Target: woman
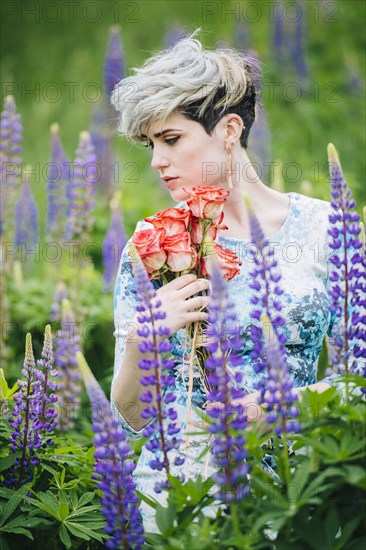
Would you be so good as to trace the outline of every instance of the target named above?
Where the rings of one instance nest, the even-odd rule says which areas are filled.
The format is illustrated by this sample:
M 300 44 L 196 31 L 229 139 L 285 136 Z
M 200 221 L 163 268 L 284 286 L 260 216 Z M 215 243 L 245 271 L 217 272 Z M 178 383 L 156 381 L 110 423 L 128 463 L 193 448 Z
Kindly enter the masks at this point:
M 247 193 L 266 237 L 272 245 L 282 277 L 287 359 L 298 392 L 307 387 L 319 393 L 329 388 L 329 379 L 316 383 L 317 362 L 325 334 L 331 335 L 337 331 L 330 313 L 327 293 L 328 265 L 327 237 L 329 204 L 294 193 L 280 193 L 262 184 L 246 153 L 250 130 L 255 118 L 257 66 L 241 53 L 231 49 L 206 51 L 194 36 L 183 40 L 172 48 L 153 57 L 117 86 L 112 97 L 112 104 L 120 113 L 119 132 L 133 142 L 145 142 L 152 152 L 151 165 L 159 174 L 177 206 L 184 207 L 189 195 L 183 188 L 198 186 L 220 186 L 231 190 L 224 208 L 224 222 L 230 228 L 217 237 L 221 245 L 236 252 L 242 262 L 240 274 L 227 283 L 237 305 L 246 388 L 249 393 L 242 401 L 247 407 L 248 421 L 258 420 L 260 412 L 257 403 L 259 393 L 255 389 L 258 379 L 250 363 L 250 302 L 249 273 L 252 267 L 247 247 L 250 239 L 248 216 L 242 197 L 243 192 Z M 142 408 L 139 397 L 146 389 L 138 382 L 141 374 L 137 365 L 141 357 L 137 347 L 135 312 L 135 290 L 127 244 L 122 256 L 115 291 L 115 312 L 116 338 L 115 371 L 112 386 L 112 401 L 130 438 L 141 437 L 145 421 L 138 415 Z M 185 328 L 188 323 L 206 319 L 207 314 L 199 310 L 208 304 L 209 296 L 195 296 L 198 292 L 209 288 L 209 281 L 190 275 L 184 275 L 158 289 L 157 293 L 167 314 L 164 324 L 170 328 L 176 372 L 176 405 L 183 432 L 186 428 L 188 364 L 187 341 Z M 208 441 L 192 435 L 184 468 L 186 476 L 211 474 L 212 469 L 205 459 L 197 460 Z M 139 489 L 164 502 L 164 493 L 158 497 L 152 489 L 158 473 L 148 468 L 151 453 L 144 447 L 134 475 Z M 202 408 L 205 404 L 205 393 L 197 370 L 195 379 L 192 404 Z M 145 528 L 149 531 L 156 531 L 152 508 L 142 503 L 142 509 Z M 144 221 L 137 223 L 137 230 L 151 226 Z M 198 422 L 200 418 L 193 413 L 192 420 Z

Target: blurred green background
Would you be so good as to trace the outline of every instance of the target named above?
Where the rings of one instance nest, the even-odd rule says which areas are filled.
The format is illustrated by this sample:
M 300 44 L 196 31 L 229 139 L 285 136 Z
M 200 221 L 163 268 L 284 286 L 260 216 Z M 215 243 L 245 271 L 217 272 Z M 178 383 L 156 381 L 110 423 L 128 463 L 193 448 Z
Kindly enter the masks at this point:
M 94 0 L 68 1 L 3 0 L 2 5 L 2 97 L 13 92 L 24 126 L 24 161 L 33 165 L 39 162 L 41 177 L 33 177 L 32 183 L 41 211 L 41 223 L 44 223 L 45 197 L 42 165 L 50 160 L 49 127 L 54 121 L 59 123 L 63 142 L 69 158 L 73 159 L 80 132 L 89 128 L 92 110 L 103 89 L 103 65 L 110 25 L 120 24 L 127 74 L 153 53 L 167 45 L 167 34 L 177 27 L 188 34 L 198 27 L 203 28 L 201 39 L 208 48 L 218 43 L 255 50 L 260 57 L 263 72 L 262 99 L 270 133 L 270 154 L 272 162 L 279 158 L 285 167 L 282 173 L 286 190 L 306 190 L 315 196 L 328 198 L 326 145 L 332 141 L 339 151 L 344 171 L 359 201 L 363 200 L 365 160 L 365 2 L 356 0 L 276 1 L 205 1 L 138 0 L 134 1 Z M 170 204 L 170 199 L 160 186 L 159 180 L 149 165 L 149 151 L 134 147 L 121 138 L 115 138 L 118 164 L 118 186 L 123 192 L 122 204 L 126 231 L 130 236 L 138 219 Z M 274 35 L 276 31 L 275 17 L 278 12 L 282 15 L 282 39 L 285 51 L 281 62 L 276 61 Z M 300 56 L 306 63 L 307 76 L 303 80 L 297 73 L 294 58 L 297 49 L 296 36 L 303 32 Z M 131 179 L 128 162 L 136 163 L 136 171 Z M 297 163 L 293 170 L 288 163 Z
M 326 146 L 332 141 L 338 150 L 344 171 L 360 209 L 365 200 L 365 54 L 366 3 L 362 0 L 249 1 L 151 0 L 3 0 L 1 4 L 2 100 L 10 93 L 14 96 L 24 127 L 23 161 L 36 171 L 30 182 L 40 210 L 41 239 L 44 235 L 46 207 L 46 182 L 42 173 L 51 156 L 49 129 L 51 124 L 58 121 L 62 141 L 69 159 L 74 159 L 80 132 L 90 128 L 93 109 L 104 95 L 103 70 L 110 26 L 119 25 L 127 75 L 150 55 L 167 46 L 173 32 L 191 33 L 198 27 L 203 28 L 200 37 L 206 47 L 224 44 L 256 52 L 260 59 L 263 73 L 262 88 L 262 115 L 256 132 L 251 132 L 249 156 L 277 166 L 272 178 L 268 166 L 263 180 L 285 191 L 296 191 L 329 200 L 329 188 Z M 126 235 L 131 236 L 138 220 L 172 204 L 169 194 L 163 189 L 157 174 L 150 168 L 150 151 L 141 146 L 133 146 L 123 138 L 115 136 L 113 141 L 116 155 L 115 188 L 122 191 L 121 207 Z M 11 318 L 25 326 L 10 335 L 9 343 L 14 349 L 14 372 L 20 369 L 25 330 L 37 330 L 39 348 L 54 290 L 54 283 L 48 275 L 48 266 L 38 264 L 26 279 L 26 287 L 19 288 L 15 279 L 10 299 Z M 85 286 L 82 302 L 96 328 L 85 345 L 86 356 L 99 379 L 107 374 L 104 388 L 108 389 L 113 361 L 112 294 L 103 294 L 101 279 L 101 257 L 94 257 L 97 275 L 91 273 L 90 286 Z M 101 245 L 110 220 L 108 201 L 99 188 L 92 239 Z M 117 120 L 110 118 L 109 129 L 115 129 Z

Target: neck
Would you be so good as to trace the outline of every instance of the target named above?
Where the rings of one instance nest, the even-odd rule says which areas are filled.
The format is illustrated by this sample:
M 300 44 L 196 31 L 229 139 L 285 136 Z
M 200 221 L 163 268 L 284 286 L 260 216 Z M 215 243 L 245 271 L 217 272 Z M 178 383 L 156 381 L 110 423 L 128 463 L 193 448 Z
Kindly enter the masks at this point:
M 230 195 L 224 209 L 226 221 L 231 221 L 238 224 L 246 224 L 247 220 L 247 213 L 243 198 L 244 193 L 248 195 L 255 210 L 259 207 L 273 191 L 262 182 L 256 172 L 245 150 L 241 147 L 238 149 L 233 149 L 232 160 L 232 177 L 233 187 L 230 191 Z

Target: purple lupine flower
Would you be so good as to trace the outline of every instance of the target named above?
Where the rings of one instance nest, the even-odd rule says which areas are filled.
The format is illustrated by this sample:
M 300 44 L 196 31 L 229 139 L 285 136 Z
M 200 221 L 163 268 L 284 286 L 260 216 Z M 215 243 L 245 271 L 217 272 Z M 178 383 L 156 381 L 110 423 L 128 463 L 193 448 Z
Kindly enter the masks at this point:
M 104 272 L 103 277 L 105 285 L 104 290 L 109 291 L 113 289 L 114 284 L 118 269 L 120 256 L 127 241 L 122 222 L 120 210 L 118 204 L 118 200 L 116 197 L 111 203 L 112 216 L 110 225 L 106 234 L 103 244 L 103 258 Z
M 22 150 L 21 144 L 22 140 L 22 127 L 20 114 L 16 114 L 16 106 L 13 96 L 6 96 L 4 103 L 4 110 L 1 114 L 0 129 L 0 189 L 1 193 L 0 218 L 0 236 L 5 232 L 11 241 L 13 240 L 13 232 L 14 228 L 12 216 L 15 203 L 18 197 L 21 172 L 20 167 L 21 163 L 21 159 L 20 155 Z
M 244 50 L 248 49 L 249 45 L 251 44 L 251 40 L 248 25 L 246 25 L 244 20 L 242 19 L 241 19 L 239 24 L 236 24 L 235 31 L 235 37 L 236 45 L 239 50 Z
M 149 374 L 141 378 L 141 384 L 147 388 L 140 398 L 145 405 L 141 415 L 147 422 L 156 419 L 157 427 L 155 422 L 151 422 L 144 428 L 144 435 L 150 439 L 145 446 L 156 456 L 149 464 L 152 469 L 160 471 L 164 469 L 166 473 L 166 480 L 155 483 L 155 491 L 158 492 L 170 486 L 169 477 L 171 470 L 170 450 L 179 450 L 181 439 L 179 438 L 180 428 L 177 422 L 177 412 L 172 406 L 176 399 L 173 391 L 175 380 L 172 371 L 174 364 L 168 357 L 163 358 L 162 355 L 171 352 L 173 346 L 168 339 L 170 329 L 156 322 L 165 319 L 166 314 L 161 308 L 161 301 L 156 299 L 156 292 L 141 262 L 135 260 L 137 253 L 135 251 L 133 265 L 136 288 L 137 309 L 139 327 L 137 331 L 138 335 L 143 338 L 138 345 L 139 350 L 142 354 L 147 353 L 154 358 L 143 357 L 138 364 L 140 368 Z M 184 463 L 184 458 L 176 451 L 174 461 L 174 465 L 178 466 Z M 155 387 L 156 395 L 155 404 L 153 394 L 149 387 Z
M 261 315 L 264 313 L 268 316 L 279 344 L 280 354 L 284 359 L 286 355 L 284 345 L 286 341 L 286 335 L 280 330 L 286 323 L 281 315 L 282 307 L 279 297 L 284 293 L 279 284 L 281 277 L 277 269 L 277 262 L 274 258 L 274 251 L 269 245 L 268 241 L 265 239 L 263 231 L 251 207 L 248 197 L 244 197 L 248 210 L 252 245 L 250 252 L 254 264 L 254 268 L 250 273 L 252 279 L 249 285 L 253 292 L 250 300 L 254 308 L 251 313 L 251 317 L 254 321 L 250 328 L 251 336 L 254 345 L 251 354 L 254 369 L 257 374 L 261 373 L 265 373 L 266 369 L 270 369 L 264 345 L 264 335 L 263 328 L 260 323 Z M 261 379 L 258 384 L 263 399 L 265 387 L 265 380 Z
M 67 197 L 69 202 L 67 213 L 67 219 L 65 233 L 65 240 L 78 237 L 85 238 L 90 230 L 94 221 L 91 215 L 95 205 L 94 195 L 96 190 L 96 182 L 98 178 L 95 150 L 88 132 L 81 132 L 79 144 L 76 154 L 76 159 L 73 165 L 73 170 L 67 186 Z
M 110 28 L 110 34 L 104 66 L 104 76 L 105 90 L 108 98 L 110 97 L 115 87 L 125 76 L 124 56 L 120 36 L 120 25 L 115 25 Z
M 60 430 L 64 431 L 73 428 L 81 402 L 80 397 L 81 383 L 80 374 L 76 358 L 76 354 L 80 349 L 80 338 L 78 330 L 70 304 L 67 299 L 62 299 L 62 312 L 61 329 L 56 332 L 55 339 L 55 347 L 54 356 L 55 364 L 58 370 L 58 387 L 57 394 L 60 412 L 58 421 Z
M 62 300 L 67 298 L 67 288 L 64 282 L 57 282 L 56 288 L 50 313 L 50 321 L 55 322 L 61 321 L 61 308 Z
M 54 398 L 44 393 L 52 389 L 52 381 L 50 376 L 55 374 L 52 367 L 52 342 L 50 325 L 46 326 L 45 337 L 42 355 L 39 365 L 46 368 L 48 373 L 46 384 L 45 381 L 46 375 L 36 368 L 33 352 L 31 334 L 26 334 L 25 362 L 22 371 L 23 379 L 18 380 L 19 391 L 14 396 L 15 405 L 12 411 L 12 418 L 9 425 L 14 429 L 10 437 L 10 449 L 13 454 L 20 451 L 21 455 L 7 473 L 5 480 L 6 485 L 18 488 L 33 479 L 33 468 L 39 464 L 39 449 L 46 444 L 52 444 L 52 438 L 45 438 L 45 432 L 49 432 L 54 428 L 55 415 L 50 409 L 46 409 L 47 403 L 54 402 Z
M 358 94 L 362 92 L 364 87 L 363 82 L 358 65 L 356 63 L 351 57 L 347 56 L 346 64 L 347 76 L 346 78 L 348 91 L 352 94 Z
M 305 20 L 305 10 L 301 10 L 301 15 L 297 18 L 295 23 L 294 44 L 292 51 L 294 65 L 298 77 L 301 83 L 308 77 L 308 69 L 305 57 L 304 44 L 303 42 L 306 35 Z
M 95 146 L 96 161 L 99 168 L 100 178 L 98 178 L 98 183 L 103 190 L 103 195 L 108 198 L 112 196 L 117 183 L 116 176 L 116 167 L 115 158 L 112 145 L 112 133 L 111 118 L 108 112 L 108 108 L 104 102 L 100 102 L 100 104 L 96 105 L 93 111 L 90 129 L 90 133 L 93 145 Z
M 52 337 L 50 324 L 45 327 L 45 334 L 43 348 L 41 354 L 41 359 L 37 360 L 37 365 L 43 374 L 42 387 L 42 393 L 43 403 L 40 415 L 40 420 L 42 424 L 42 428 L 43 432 L 49 432 L 53 431 L 57 424 L 57 411 L 52 405 L 57 402 L 56 390 L 59 389 L 53 378 L 58 376 L 58 371 L 54 367 L 54 361 Z M 53 440 L 49 440 L 48 444 L 52 445 L 54 444 Z
M 268 167 L 270 166 L 272 154 L 271 153 L 271 134 L 268 126 L 266 114 L 264 109 L 262 106 L 259 111 L 259 115 L 254 122 L 251 132 L 250 152 L 251 151 L 255 161 L 254 165 L 260 179 L 268 183 L 270 182 L 270 174 L 267 175 Z
M 165 40 L 166 46 L 167 48 L 171 48 L 175 46 L 175 44 L 186 37 L 186 33 L 179 27 L 175 27 L 167 32 Z
M 359 221 L 360 217 L 355 210 L 355 202 L 351 196 L 351 191 L 343 175 L 337 152 L 333 144 L 328 144 L 328 154 L 331 183 L 331 199 L 332 213 L 328 216 L 331 227 L 329 233 L 332 238 L 329 245 L 333 252 L 330 261 L 336 268 L 329 276 L 330 286 L 331 310 L 337 318 L 342 319 L 342 330 L 329 340 L 334 349 L 331 359 L 334 370 L 342 374 L 352 371 L 356 374 L 363 374 L 359 359 L 366 357 L 366 349 L 360 345 L 366 338 L 366 317 L 365 313 L 366 299 L 366 260 L 362 252 L 362 243 L 359 237 L 360 232 Z M 353 361 L 350 365 L 351 347 L 352 350 Z
M 284 60 L 284 51 L 285 43 L 284 30 L 283 7 L 282 3 L 278 4 L 276 2 L 274 9 L 274 19 L 273 42 L 273 52 L 274 58 L 277 64 L 281 66 Z
M 62 228 L 66 212 L 66 188 L 69 177 L 70 169 L 70 164 L 62 145 L 59 134 L 59 128 L 58 124 L 51 125 L 51 159 L 48 167 L 47 178 L 47 233 L 50 238 L 54 237 L 56 238 L 63 234 Z
M 208 308 L 208 326 L 205 332 L 209 338 L 207 348 L 210 353 L 205 363 L 205 368 L 208 372 L 207 379 L 212 389 L 208 394 L 207 399 L 208 403 L 214 404 L 207 412 L 209 419 L 209 430 L 213 437 L 212 442 L 213 461 L 220 469 L 213 477 L 219 487 L 217 498 L 226 502 L 239 502 L 249 491 L 249 485 L 247 475 L 250 469 L 245 461 L 247 454 L 245 447 L 245 439 L 242 432 L 246 427 L 246 417 L 243 405 L 234 401 L 244 396 L 246 392 L 242 388 L 242 374 L 236 368 L 240 363 L 240 359 L 236 352 L 240 347 L 241 342 L 239 337 L 229 341 L 227 335 L 230 331 L 229 326 L 236 326 L 236 317 L 234 303 L 230 301 L 227 286 L 221 274 L 219 266 L 214 262 L 212 272 L 212 291 L 211 298 Z
M 34 248 L 34 245 L 39 242 L 39 233 L 38 208 L 29 185 L 28 179 L 27 177 L 22 185 L 20 198 L 15 207 L 15 245 L 24 247 L 25 249 Z
M 301 428 L 299 423 L 295 420 L 299 415 L 299 409 L 293 404 L 298 401 L 298 397 L 294 390 L 293 381 L 287 367 L 277 338 L 270 321 L 267 315 L 263 314 L 261 317 L 262 326 L 271 329 L 263 332 L 266 334 L 266 350 L 267 360 L 270 365 L 268 381 L 267 381 L 263 396 L 267 412 L 266 419 L 267 423 L 276 424 L 275 431 L 278 435 L 291 432 L 298 432 Z
M 95 434 L 93 442 L 96 449 L 94 455 L 96 460 L 94 467 L 100 481 L 97 487 L 104 493 L 101 501 L 103 513 L 106 519 L 106 525 L 104 529 L 109 536 L 108 541 L 104 544 L 109 548 L 118 548 L 139 550 L 143 548 L 144 542 L 143 527 L 139 520 L 138 513 L 136 487 L 132 475 L 136 466 L 131 459 L 133 453 L 126 439 L 126 434 L 119 421 L 113 414 L 110 405 L 81 352 L 77 352 L 76 356 L 79 366 L 92 406 L 92 428 Z

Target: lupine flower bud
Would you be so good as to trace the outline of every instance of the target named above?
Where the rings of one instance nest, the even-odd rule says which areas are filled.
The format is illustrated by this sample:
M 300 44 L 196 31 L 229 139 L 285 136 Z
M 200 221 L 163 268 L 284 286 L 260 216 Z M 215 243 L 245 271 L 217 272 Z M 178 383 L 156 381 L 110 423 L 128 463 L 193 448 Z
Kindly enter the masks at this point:
M 101 501 L 103 513 L 106 519 L 106 525 L 104 529 L 109 536 L 108 540 L 105 544 L 107 548 L 121 548 L 125 550 L 141 550 L 144 544 L 143 527 L 139 521 L 137 504 L 138 498 L 135 491 L 136 487 L 132 475 L 135 465 L 131 459 L 133 453 L 126 439 L 126 435 L 118 419 L 114 416 L 108 401 L 86 362 L 81 352 L 77 352 L 76 357 L 92 405 L 92 428 L 94 432 L 95 457 L 96 461 L 94 465 L 99 481 L 98 487 L 104 493 Z

